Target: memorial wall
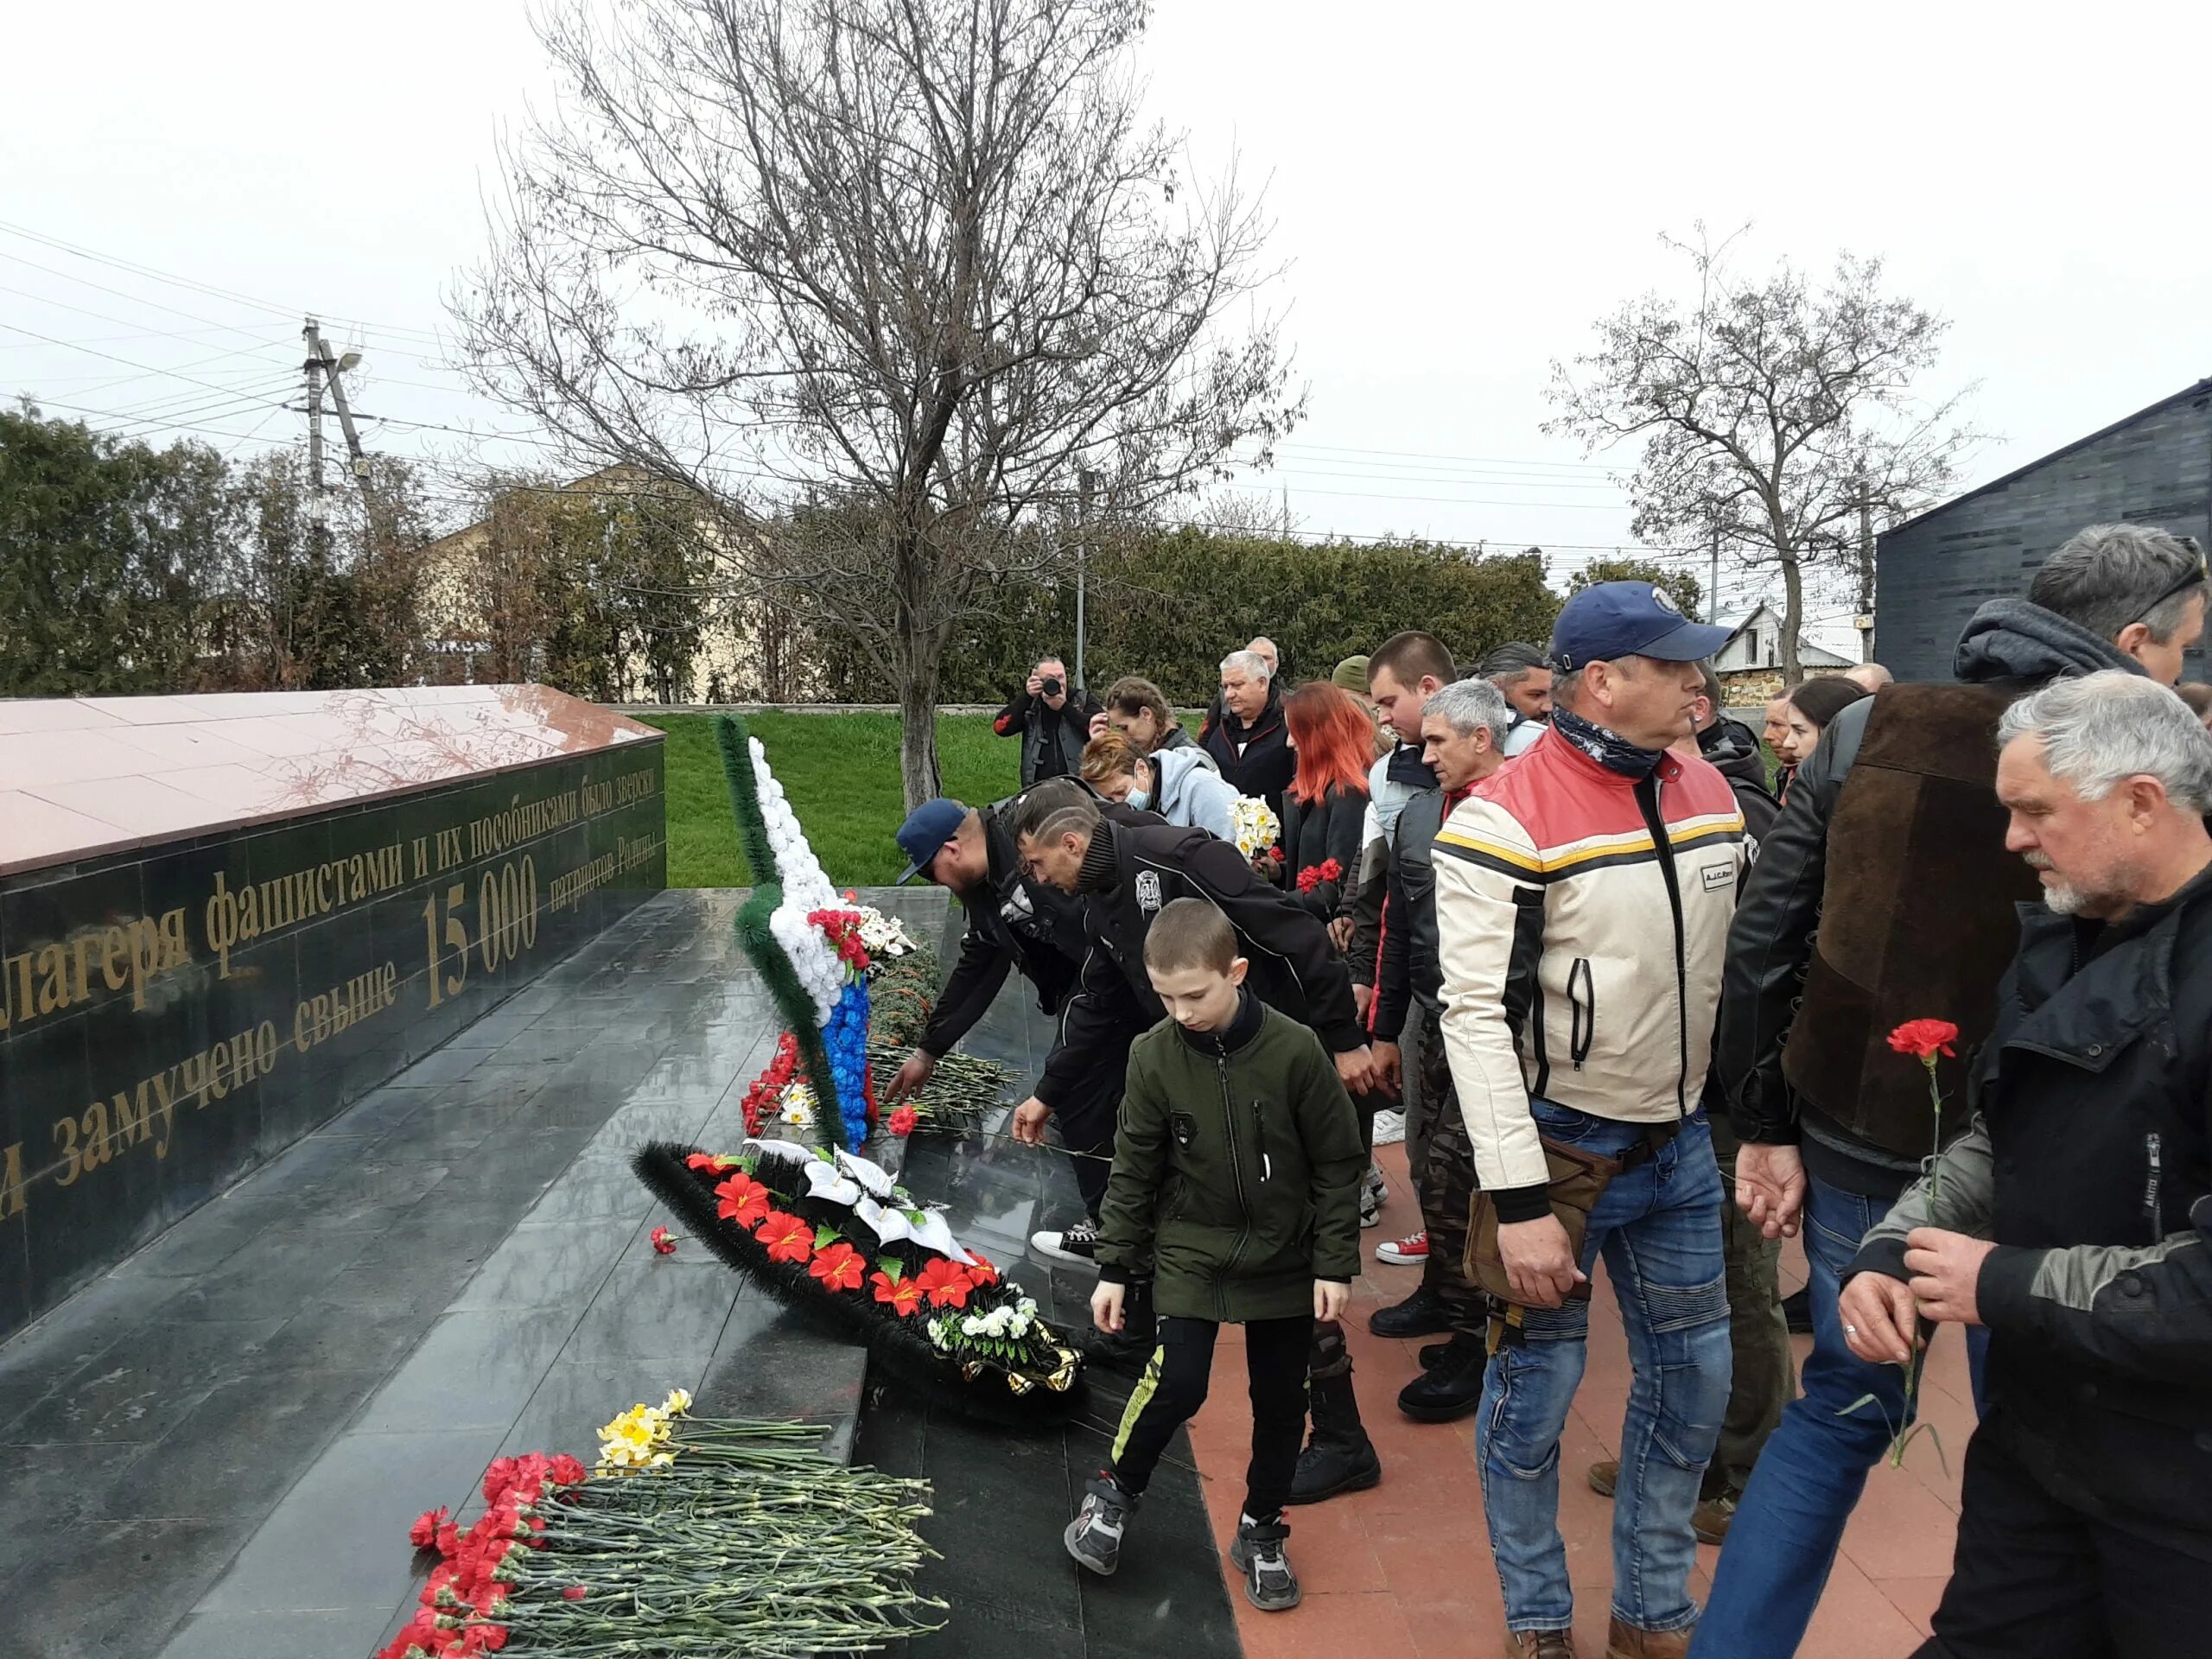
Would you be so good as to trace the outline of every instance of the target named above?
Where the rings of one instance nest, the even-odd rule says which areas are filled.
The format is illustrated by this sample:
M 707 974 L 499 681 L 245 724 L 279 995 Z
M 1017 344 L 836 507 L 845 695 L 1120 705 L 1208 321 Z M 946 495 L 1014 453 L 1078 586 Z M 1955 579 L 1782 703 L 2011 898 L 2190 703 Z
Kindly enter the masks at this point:
M 507 998 L 666 883 L 661 734 L 541 687 L 0 703 L 0 1339 Z

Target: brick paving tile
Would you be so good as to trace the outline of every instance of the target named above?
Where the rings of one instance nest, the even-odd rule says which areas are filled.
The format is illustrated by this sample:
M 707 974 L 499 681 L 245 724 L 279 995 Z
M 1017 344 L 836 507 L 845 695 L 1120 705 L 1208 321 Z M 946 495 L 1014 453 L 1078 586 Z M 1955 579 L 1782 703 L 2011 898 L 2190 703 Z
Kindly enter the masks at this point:
M 1392 1186 L 1380 1226 L 1362 1235 L 1368 1268 L 1354 1287 L 1348 1325 L 1363 1412 L 1386 1467 L 1378 1488 L 1292 1512 L 1291 1557 L 1307 1591 L 1304 1605 L 1285 1616 L 1250 1609 L 1231 1576 L 1231 1597 L 1247 1659 L 1298 1659 L 1307 1653 L 1481 1656 L 1502 1647 L 1503 1606 L 1483 1519 L 1471 1418 L 1447 1425 L 1415 1424 L 1395 1411 L 1395 1394 L 1418 1372 L 1417 1342 L 1376 1338 L 1364 1329 L 1367 1316 L 1415 1288 L 1419 1273 L 1373 1262 L 1372 1246 L 1418 1227 L 1401 1146 L 1379 1153 Z M 1925 1414 L 1942 1435 L 1942 1457 L 1924 1435 L 1912 1444 L 1904 1468 L 1873 1471 L 1800 1659 L 1897 1659 L 1922 1641 L 1945 1579 L 1928 1567 L 1949 1561 L 1958 1503 L 1957 1469 L 1974 1423 L 1962 1344 L 1948 1332 L 1932 1352 L 1924 1383 Z M 1602 1269 L 1598 1276 L 1586 1374 L 1561 1446 L 1560 1525 L 1577 1595 L 1576 1635 L 1585 1654 L 1603 1653 L 1611 1576 L 1611 1505 L 1586 1487 L 1586 1465 L 1617 1452 L 1630 1373 L 1625 1344 Z M 1216 1535 L 1224 1549 L 1236 1528 L 1250 1428 L 1239 1353 L 1224 1331 L 1223 1370 L 1190 1435 Z M 1708 1590 L 1718 1550 L 1700 1547 L 1693 1586 L 1700 1599 Z M 1785 1288 L 1803 1283 L 1802 1256 L 1793 1243 L 1783 1262 Z M 1796 1339 L 1801 1359 L 1810 1340 Z

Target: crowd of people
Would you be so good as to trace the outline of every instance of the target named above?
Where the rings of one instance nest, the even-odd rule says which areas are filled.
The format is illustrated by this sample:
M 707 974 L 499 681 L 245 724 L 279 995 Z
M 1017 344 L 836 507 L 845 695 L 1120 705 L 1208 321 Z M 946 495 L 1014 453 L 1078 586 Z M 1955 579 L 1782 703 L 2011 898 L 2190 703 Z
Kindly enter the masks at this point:
M 1602 1259 L 1632 1364 L 1619 1456 L 1578 1472 L 1615 1503 L 1608 1659 L 1788 1659 L 1802 1639 L 1870 1471 L 1911 1421 L 1919 1356 L 1947 1324 L 1962 1327 L 1980 1422 L 1967 1451 L 1955 1560 L 1922 1656 L 2177 1655 L 2203 1650 L 2194 1572 L 2212 1563 L 2212 1023 L 2198 1020 L 2196 956 L 2212 956 L 2212 693 L 2174 686 L 2206 620 L 2207 564 L 2194 541 L 2133 524 L 2088 527 L 2045 558 L 2023 596 L 1984 604 L 1961 634 L 1949 681 L 1899 683 L 1877 664 L 1803 682 L 1765 709 L 1765 743 L 1729 714 L 1711 659 L 1727 638 L 1644 582 L 1599 583 L 1568 600 L 1547 644 L 1490 644 L 1465 678 L 1447 642 L 1412 631 L 1287 691 L 1271 640 L 1232 650 L 1194 736 L 1150 680 L 1122 678 L 1095 705 L 1046 657 L 997 722 L 1022 742 L 1021 793 L 990 805 L 927 802 L 898 832 L 909 864 L 963 905 L 969 928 L 934 1020 L 890 1091 L 918 1088 L 1017 970 L 1059 1025 L 1014 1135 L 1071 1151 L 1085 1213 L 1032 1239 L 1040 1255 L 1098 1267 L 1093 1357 L 1139 1376 L 1122 1429 L 1065 1537 L 1082 1568 L 1112 1573 L 1165 1445 L 1205 1400 L 1219 1325 L 1243 1325 L 1254 1447 L 1232 1560 L 1260 1609 L 1298 1605 L 1285 1511 L 1382 1481 L 1340 1323 L 1382 1190 L 1374 1141 L 1402 1134 L 1424 1227 L 1373 1252 L 1420 1282 L 1368 1321 L 1378 1335 L 1434 1338 L 1395 1408 L 1420 1422 L 1471 1417 L 1509 1655 L 1573 1659 L 1573 1587 L 1557 1523 L 1561 1435 L 1583 1370 L 1592 1274 Z M 1810 1353 L 1795 1365 L 1779 1262 L 1788 1236 L 1804 1243 Z M 1240 849 L 1228 832 L 1241 796 L 1276 810 L 1278 843 Z M 1697 1541 L 1722 1546 L 1706 1605 L 1690 1593 Z

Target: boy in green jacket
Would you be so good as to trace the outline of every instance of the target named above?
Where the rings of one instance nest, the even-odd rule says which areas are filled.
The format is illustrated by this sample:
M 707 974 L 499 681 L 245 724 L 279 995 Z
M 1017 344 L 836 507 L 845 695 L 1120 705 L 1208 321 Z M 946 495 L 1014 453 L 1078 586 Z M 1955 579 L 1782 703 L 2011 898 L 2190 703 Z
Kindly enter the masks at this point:
M 1122 1332 L 1126 1286 L 1142 1262 L 1155 1261 L 1158 1344 L 1122 1419 L 1110 1466 L 1092 1481 L 1065 1542 L 1077 1563 L 1102 1575 L 1115 1572 L 1123 1531 L 1170 1438 L 1205 1402 L 1218 1325 L 1243 1324 L 1254 1423 L 1246 1504 L 1230 1554 L 1255 1607 L 1275 1611 L 1296 1606 L 1302 1594 L 1286 1557 L 1283 1513 L 1301 1446 L 1308 1350 L 1314 1320 L 1341 1319 L 1358 1264 L 1358 1192 L 1368 1162 L 1354 1109 L 1331 1058 L 1313 1031 L 1261 1003 L 1243 985 L 1247 968 L 1227 918 L 1200 899 L 1178 899 L 1160 911 L 1144 939 L 1146 971 L 1169 1017 L 1133 1043 L 1096 1253 L 1102 1269 L 1091 1310 L 1102 1332 Z

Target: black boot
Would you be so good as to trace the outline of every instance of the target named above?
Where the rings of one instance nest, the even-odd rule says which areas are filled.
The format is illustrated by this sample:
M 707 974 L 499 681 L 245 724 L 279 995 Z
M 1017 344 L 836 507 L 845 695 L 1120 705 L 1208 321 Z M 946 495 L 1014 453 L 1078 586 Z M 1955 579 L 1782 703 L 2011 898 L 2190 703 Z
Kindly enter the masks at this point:
M 1340 1328 L 1331 1325 L 1317 1328 L 1312 1367 L 1309 1371 L 1309 1403 L 1313 1426 L 1311 1438 L 1299 1458 L 1289 1500 L 1294 1504 L 1316 1503 L 1344 1492 L 1370 1489 L 1380 1483 L 1381 1462 L 1362 1425 L 1352 1380 L 1351 1360 Z
M 1420 1421 L 1446 1422 L 1471 1414 L 1480 1407 L 1487 1362 L 1486 1341 L 1463 1332 L 1454 1336 L 1437 1361 L 1422 1376 L 1406 1386 L 1398 1397 L 1399 1408 L 1408 1416 Z
M 1401 1302 L 1376 1311 L 1369 1319 L 1370 1332 L 1377 1336 L 1398 1338 L 1446 1333 L 1453 1330 L 1450 1312 L 1437 1292 L 1425 1283 Z

